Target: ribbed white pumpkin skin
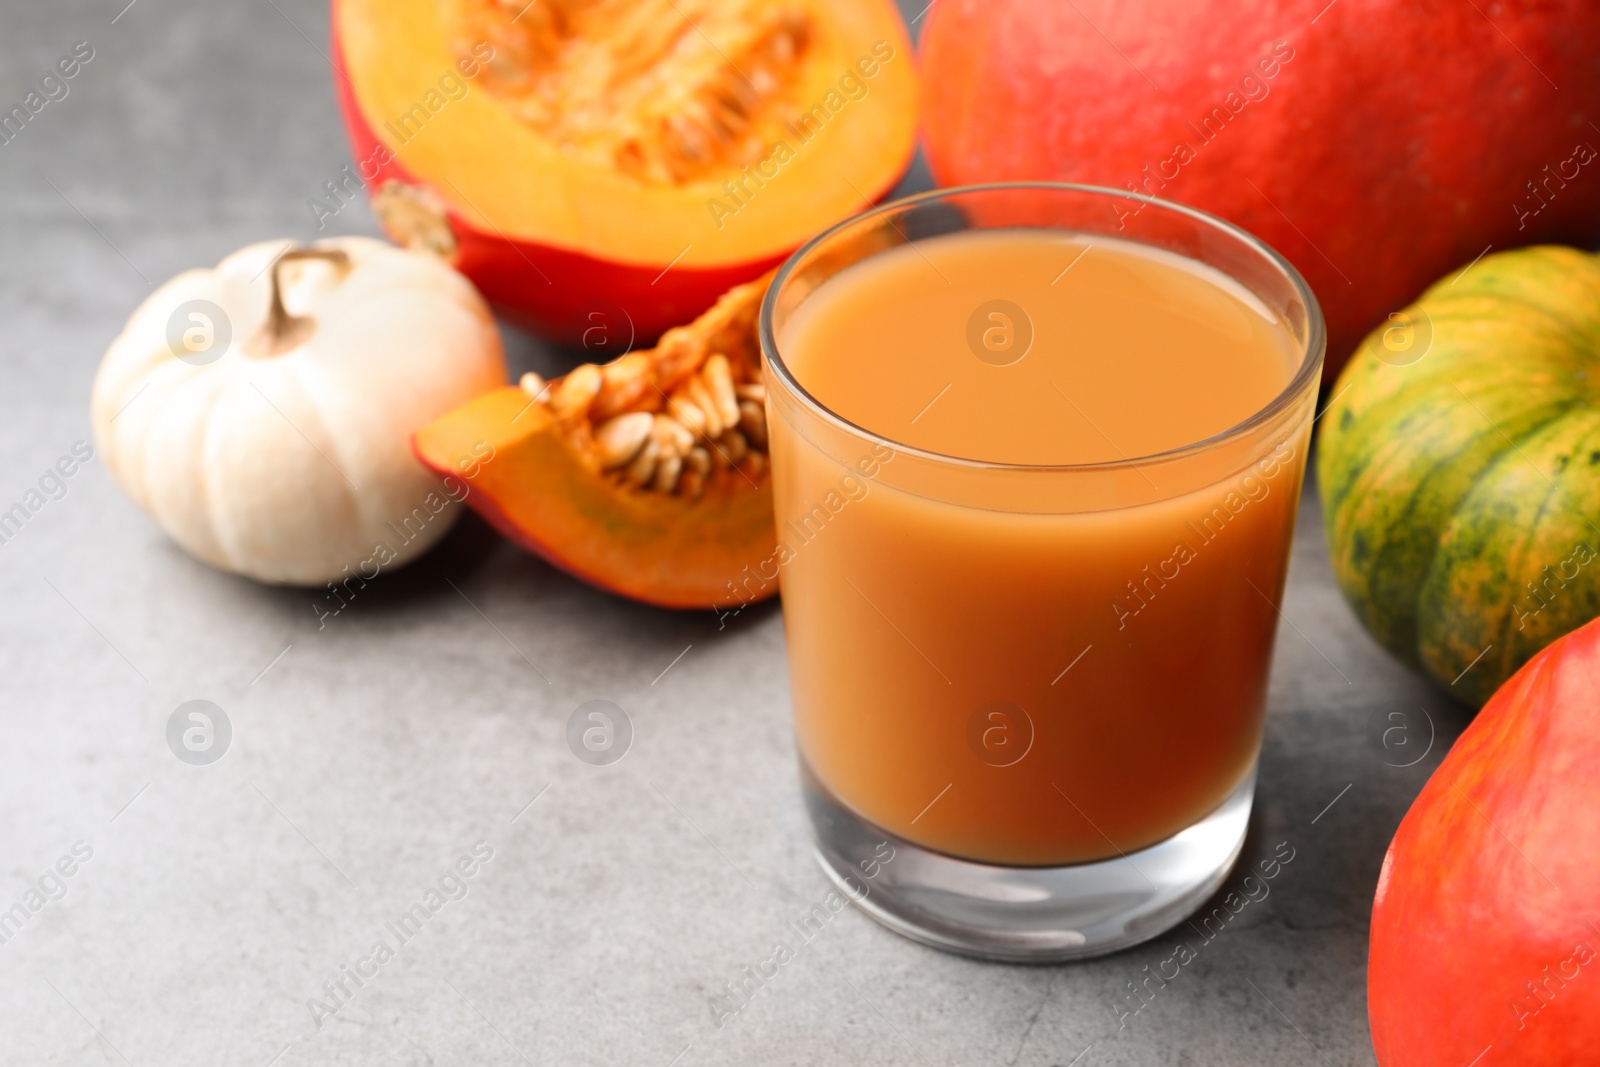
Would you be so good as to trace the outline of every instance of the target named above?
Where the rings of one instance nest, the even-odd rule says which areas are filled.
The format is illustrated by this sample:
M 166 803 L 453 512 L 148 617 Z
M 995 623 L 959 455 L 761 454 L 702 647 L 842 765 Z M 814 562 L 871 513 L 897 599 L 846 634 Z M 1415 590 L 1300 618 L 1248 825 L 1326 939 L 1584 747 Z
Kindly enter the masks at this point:
M 312 246 L 342 250 L 351 258 L 347 271 L 316 260 L 281 264 L 284 306 L 290 314 L 316 320 L 307 341 L 274 357 L 246 354 L 269 318 L 271 263 L 288 242 L 272 241 L 246 247 L 210 270 L 190 270 L 170 280 L 142 304 L 107 351 L 93 386 L 91 418 L 98 453 L 122 489 L 186 550 L 214 566 L 266 582 L 315 585 L 355 572 L 381 542 L 395 554 L 384 567 L 402 566 L 448 531 L 460 509 L 455 504 L 434 513 L 445 494 L 439 479 L 412 457 L 411 432 L 467 400 L 506 382 L 500 338 L 486 304 L 466 279 L 431 257 L 364 238 L 339 238 Z M 215 302 L 230 320 L 232 339 L 219 358 L 202 366 L 177 357 L 167 342 L 168 320 L 180 305 L 195 298 Z M 420 508 L 429 521 L 412 521 L 410 541 L 403 522 Z

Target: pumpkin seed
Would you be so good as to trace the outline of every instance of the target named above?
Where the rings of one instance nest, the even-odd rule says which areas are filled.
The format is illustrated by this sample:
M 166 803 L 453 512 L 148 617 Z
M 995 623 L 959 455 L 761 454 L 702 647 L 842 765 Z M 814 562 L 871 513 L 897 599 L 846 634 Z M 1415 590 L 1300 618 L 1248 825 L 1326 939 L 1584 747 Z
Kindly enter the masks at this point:
M 523 374 L 519 380 L 519 386 L 527 395 L 535 399 L 541 399 L 548 387 L 548 383 L 538 374 L 530 371 Z
M 636 412 L 617 416 L 601 424 L 595 431 L 595 440 L 600 456 L 603 470 L 611 470 L 627 464 L 634 458 L 650 436 L 655 417 L 646 412 Z
M 639 452 L 628 467 L 626 474 L 627 480 L 636 487 L 643 488 L 654 476 L 659 447 L 656 440 L 653 436 L 647 438 Z
M 685 458 L 686 465 L 689 471 L 703 477 L 709 473 L 712 463 L 710 453 L 703 447 L 697 446 L 690 449 Z
M 766 391 L 764 385 L 759 382 L 751 382 L 747 383 L 740 383 L 735 386 L 735 392 L 740 399 L 752 401 L 758 404 L 764 404 L 766 399 Z
M 680 392 L 667 400 L 667 410 L 677 422 L 683 425 L 694 435 L 703 435 L 707 427 L 706 417 L 699 407 Z
M 603 383 L 603 377 L 599 367 L 592 364 L 584 364 L 576 368 L 562 379 L 549 404 L 559 417 L 572 418 L 584 416 L 599 393 Z
M 661 492 L 670 494 L 676 489 L 682 467 L 682 459 L 679 455 L 669 454 L 660 461 L 656 470 L 653 484 L 655 489 Z
M 591 408 L 591 417 L 601 420 L 625 411 L 634 410 L 650 390 L 652 383 L 651 367 L 648 357 L 637 353 L 629 354 L 601 367 L 602 387 Z
M 702 367 L 701 376 L 715 405 L 719 421 L 726 427 L 737 425 L 740 419 L 737 396 L 734 389 L 730 364 L 726 355 L 718 353 L 710 356 Z
M 688 396 L 704 415 L 706 422 L 704 433 L 708 438 L 718 438 L 728 426 L 721 418 L 719 408 L 702 378 L 698 375 L 689 378 L 683 387 Z
M 730 429 L 720 437 L 720 443 L 731 463 L 737 464 L 750 453 L 746 437 L 738 429 Z
M 740 413 L 739 428 L 754 446 L 764 450 L 767 446 L 767 427 L 764 407 L 750 400 L 740 400 L 738 407 Z
M 662 457 L 671 456 L 681 456 L 694 446 L 695 436 L 681 424 L 670 416 L 660 414 L 653 416 L 654 423 L 653 428 L 654 435 L 660 446 Z

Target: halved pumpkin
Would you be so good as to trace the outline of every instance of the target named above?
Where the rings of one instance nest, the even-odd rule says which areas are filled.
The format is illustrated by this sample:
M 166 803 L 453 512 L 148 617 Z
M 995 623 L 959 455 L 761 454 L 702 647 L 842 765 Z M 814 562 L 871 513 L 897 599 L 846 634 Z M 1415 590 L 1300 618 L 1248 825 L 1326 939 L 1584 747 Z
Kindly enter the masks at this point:
M 762 599 L 777 587 L 736 581 L 747 569 L 772 556 L 776 547 L 756 321 L 769 276 L 736 288 L 693 324 L 668 331 L 655 349 L 627 354 L 605 365 L 585 364 L 548 384 L 533 374 L 449 412 L 414 435 L 412 448 L 422 462 L 442 475 L 464 478 L 471 487 L 466 500 L 508 538 L 592 584 L 652 604 L 676 608 L 720 607 Z
M 570 342 L 582 341 L 594 310 L 613 314 L 612 337 L 649 339 L 701 312 L 730 287 L 765 272 L 815 232 L 881 198 L 904 172 L 915 146 L 916 82 L 904 26 L 890 0 L 334 0 L 332 30 L 338 91 L 360 173 L 386 230 L 400 243 L 428 246 L 458 266 L 491 300 L 542 334 Z

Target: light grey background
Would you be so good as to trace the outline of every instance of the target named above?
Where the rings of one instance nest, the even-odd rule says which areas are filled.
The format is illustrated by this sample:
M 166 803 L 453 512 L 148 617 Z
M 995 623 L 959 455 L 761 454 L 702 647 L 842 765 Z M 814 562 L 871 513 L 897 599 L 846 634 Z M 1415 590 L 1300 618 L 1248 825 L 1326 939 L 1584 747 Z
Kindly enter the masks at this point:
M 312 592 L 264 588 L 202 567 L 167 541 L 92 462 L 0 552 L 0 910 L 10 906 L 79 840 L 94 853 L 0 954 L 0 1063 L 38 1065 L 579 1064 L 1022 1065 L 1372 1063 L 1363 996 L 1368 907 L 1387 839 L 1466 715 L 1385 657 L 1357 627 L 1331 583 L 1314 497 L 1307 496 L 1285 609 L 1248 863 L 1288 841 L 1296 859 L 1157 999 L 1119 1031 L 1114 1004 L 1180 934 L 1089 964 L 1043 968 L 988 965 L 942 955 L 891 935 L 852 909 L 835 918 L 738 1016 L 719 1029 L 709 1003 L 828 890 L 809 854 L 797 791 L 780 613 L 770 604 L 720 628 L 712 615 L 656 612 L 594 592 L 500 541 L 472 516 L 422 563 L 381 579 L 319 631 Z M 317 236 L 304 202 L 348 161 L 325 62 L 327 9 L 315 0 L 253 0 L 227 5 L 100 1 L 6 6 L 0 17 L 0 104 L 7 110 L 80 39 L 96 56 L 0 155 L 0 511 L 14 503 L 87 431 L 87 396 L 99 355 L 152 283 L 262 238 Z M 306 1003 L 481 840 L 494 855 L 337 1017 L 318 1028 Z M 612 767 L 585 766 L 563 743 L 568 713 L 591 698 L 616 701 L 634 722 L 633 751 Z M 166 747 L 166 720 L 180 702 L 215 700 L 233 723 L 233 748 L 213 766 L 186 766 Z M 1424 707 L 1440 736 L 1420 764 L 1381 744 L 1384 709 Z M 513 337 L 517 366 L 560 367 L 559 358 Z M 341 213 L 329 232 L 376 232 L 360 206 Z

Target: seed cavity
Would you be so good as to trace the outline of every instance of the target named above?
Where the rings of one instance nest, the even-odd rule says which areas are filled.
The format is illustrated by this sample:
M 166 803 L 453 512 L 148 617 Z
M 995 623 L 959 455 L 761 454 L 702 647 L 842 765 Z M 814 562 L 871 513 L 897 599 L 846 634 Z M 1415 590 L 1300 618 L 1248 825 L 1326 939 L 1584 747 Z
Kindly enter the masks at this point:
M 655 349 L 627 354 L 605 365 L 584 364 L 552 382 L 530 371 L 518 381 L 523 392 L 546 408 L 568 444 L 629 490 L 698 499 L 713 485 L 737 486 L 758 481 L 767 468 L 768 434 L 754 317 L 769 279 L 765 278 L 733 289 L 694 323 L 669 330 Z
M 753 481 L 765 470 L 767 439 L 764 409 L 751 400 L 738 398 L 734 366 L 725 355 L 717 354 L 707 358 L 700 370 L 683 381 L 659 412 L 638 411 L 612 417 L 595 431 L 595 446 L 603 470 L 626 466 L 626 483 L 666 494 L 678 493 L 698 500 L 713 472 L 737 469 Z M 733 417 L 724 421 L 724 411 Z
M 464 61 L 486 42 L 494 51 L 481 76 L 483 86 L 502 101 L 519 120 L 569 153 L 651 184 L 681 185 L 757 163 L 802 111 L 797 88 L 814 31 L 813 17 L 801 4 L 768 0 L 537 0 L 445 0 L 453 7 L 454 49 Z

